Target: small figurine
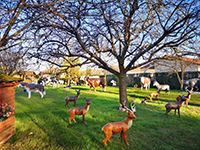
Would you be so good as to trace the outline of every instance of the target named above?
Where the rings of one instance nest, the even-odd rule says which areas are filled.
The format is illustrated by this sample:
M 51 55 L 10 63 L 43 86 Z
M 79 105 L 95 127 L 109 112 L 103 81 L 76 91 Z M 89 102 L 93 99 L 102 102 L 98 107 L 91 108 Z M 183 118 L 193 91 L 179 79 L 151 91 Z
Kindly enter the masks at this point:
M 145 97 L 145 99 L 141 101 L 140 105 L 141 104 L 145 104 L 146 107 L 146 103 L 147 97 Z
M 119 111 L 122 111 L 123 112 L 127 110 L 124 108 L 122 108 L 122 104 L 120 103 L 119 102 L 120 108 L 119 106 Z

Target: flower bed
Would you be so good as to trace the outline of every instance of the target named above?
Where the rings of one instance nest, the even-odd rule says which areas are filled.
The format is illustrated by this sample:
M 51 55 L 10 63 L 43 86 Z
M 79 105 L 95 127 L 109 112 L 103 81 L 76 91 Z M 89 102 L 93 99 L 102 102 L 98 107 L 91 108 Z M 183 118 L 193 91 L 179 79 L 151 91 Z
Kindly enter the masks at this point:
M 12 108 L 12 106 L 7 104 L 6 102 L 5 104 L 1 104 L 0 107 L 0 122 L 4 121 L 5 120 L 9 118 L 7 117 L 11 117 L 9 116 L 14 115 L 14 108 Z

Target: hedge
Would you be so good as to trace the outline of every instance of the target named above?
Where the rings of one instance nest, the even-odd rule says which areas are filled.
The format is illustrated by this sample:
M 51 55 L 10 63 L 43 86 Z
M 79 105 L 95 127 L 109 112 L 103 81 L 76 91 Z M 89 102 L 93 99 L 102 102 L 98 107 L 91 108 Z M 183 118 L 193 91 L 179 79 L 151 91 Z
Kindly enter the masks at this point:
M 173 89 L 180 90 L 180 84 L 178 80 L 177 75 L 176 73 L 154 73 L 153 77 L 152 78 L 150 73 L 142 73 L 137 75 L 131 74 L 127 75 L 127 86 L 130 87 L 135 87 L 133 86 L 138 85 L 138 87 L 141 87 L 140 81 L 140 77 L 142 77 L 142 76 L 151 78 L 151 87 L 153 87 L 153 81 L 157 81 L 161 84 L 166 84 L 170 85 L 170 88 Z M 200 72 L 186 72 L 184 75 L 184 80 L 186 80 L 194 78 L 198 78 Z M 118 86 L 119 84 L 118 78 L 114 75 L 107 75 L 106 78 L 108 87 L 113 85 L 109 82 L 112 80 L 115 80 L 117 83 Z M 179 76 L 181 73 L 182 72 L 179 72 Z

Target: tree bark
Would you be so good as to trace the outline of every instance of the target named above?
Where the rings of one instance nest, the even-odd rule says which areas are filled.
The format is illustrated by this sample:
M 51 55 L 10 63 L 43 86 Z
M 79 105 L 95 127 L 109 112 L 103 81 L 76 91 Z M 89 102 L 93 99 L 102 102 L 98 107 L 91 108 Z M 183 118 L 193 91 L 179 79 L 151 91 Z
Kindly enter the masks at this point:
M 125 101 L 125 105 L 128 107 L 127 92 L 127 91 L 126 87 L 127 89 L 126 85 L 127 87 L 126 82 L 126 73 L 122 73 L 122 71 L 119 76 L 119 91 L 120 103 L 123 104 L 124 104 Z
M 182 77 L 181 84 L 181 91 L 183 91 L 183 81 L 184 81 Z

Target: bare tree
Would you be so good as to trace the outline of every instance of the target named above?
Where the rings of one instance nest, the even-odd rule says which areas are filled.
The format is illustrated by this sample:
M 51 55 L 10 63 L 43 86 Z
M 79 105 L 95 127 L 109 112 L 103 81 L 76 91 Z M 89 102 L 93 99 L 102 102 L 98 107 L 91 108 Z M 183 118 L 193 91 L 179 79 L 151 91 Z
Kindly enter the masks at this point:
M 40 15 L 37 9 L 32 9 L 31 11 L 30 4 L 31 6 L 31 1 L 27 0 L 2 0 L 4 1 L 0 1 L 0 65 L 1 63 L 0 72 L 1 73 L 9 75 L 13 75 L 17 73 L 17 72 L 25 69 L 26 61 L 28 60 L 24 60 L 24 57 L 26 53 L 29 49 L 23 47 L 27 47 L 28 44 L 26 39 L 30 39 L 29 37 L 31 33 L 29 31 L 32 24 Z M 28 37 L 26 33 L 30 34 L 29 35 Z
M 0 2 L 0 23 L 1 21 L 0 27 L 1 31 L 0 38 L 0 51 L 4 51 L 12 47 L 20 44 L 24 42 L 21 39 L 25 34 L 24 30 L 25 31 L 27 32 L 27 28 L 29 28 L 30 27 L 32 23 L 37 17 L 36 15 L 32 15 L 24 13 L 24 9 L 26 9 L 26 3 L 29 1 L 25 0 L 15 0 L 17 1 L 9 0 L 5 0 Z M 9 43 L 10 41 L 10 45 Z
M 71 67 L 67 67 L 71 65 L 68 64 L 74 65 L 79 64 L 80 64 L 80 63 L 79 59 L 74 60 L 73 58 L 66 58 L 62 61 L 62 65 L 64 66 L 68 66 L 66 67 L 62 67 L 61 70 L 61 72 L 65 74 L 65 77 L 67 81 L 67 84 L 70 84 L 71 79 L 74 79 L 75 77 L 80 78 L 80 68 L 79 66 Z
M 180 90 L 183 90 L 184 79 L 184 75 L 186 71 L 186 70 L 191 71 L 195 69 L 193 65 L 194 63 L 194 59 L 182 57 L 176 56 L 166 56 L 166 58 L 159 61 L 160 60 L 157 60 L 156 65 L 159 69 L 160 67 L 160 71 L 162 71 L 169 70 L 167 71 L 176 73 L 178 80 L 180 84 Z
M 57 74 L 60 69 L 57 65 L 55 65 L 52 63 L 47 63 L 46 67 L 49 72 L 50 72 L 51 76 L 52 77 L 56 77 Z M 59 64 L 59 61 L 55 59 L 52 59 L 52 62 Z
M 11 76 L 13 76 L 17 74 L 21 71 L 24 71 L 27 67 L 28 63 L 25 61 L 24 60 L 24 53 L 19 53 L 19 51 L 16 51 L 11 48 L 12 49 L 8 49 L 10 50 L 0 52 L 0 74 L 5 74 Z
M 186 43 L 190 48 L 192 43 L 199 32 L 199 3 L 195 0 L 188 1 L 182 0 L 178 1 L 168 0 L 131 0 L 87 1 L 83 0 L 73 1 L 62 0 L 55 3 L 46 2 L 41 0 L 40 3 L 35 2 L 34 4 L 44 15 L 35 22 L 34 21 L 35 40 L 37 37 L 37 46 L 34 52 L 28 53 L 31 55 L 42 60 L 50 61 L 52 57 L 62 58 L 67 57 L 78 58 L 82 58 L 82 63 L 75 65 L 80 65 L 88 63 L 92 63 L 116 75 L 119 79 L 119 83 L 120 103 L 127 102 L 126 79 L 126 74 L 128 71 L 144 65 L 157 59 L 165 58 L 165 54 L 171 53 L 170 48 L 177 47 Z M 178 51 L 179 55 L 185 55 L 195 53 L 194 49 L 191 48 L 184 51 Z M 113 64 L 118 64 L 120 70 L 116 70 L 110 66 Z

